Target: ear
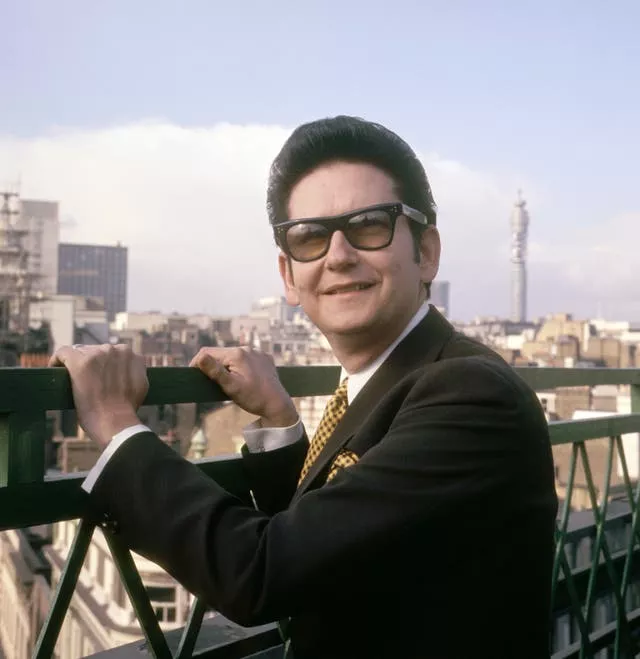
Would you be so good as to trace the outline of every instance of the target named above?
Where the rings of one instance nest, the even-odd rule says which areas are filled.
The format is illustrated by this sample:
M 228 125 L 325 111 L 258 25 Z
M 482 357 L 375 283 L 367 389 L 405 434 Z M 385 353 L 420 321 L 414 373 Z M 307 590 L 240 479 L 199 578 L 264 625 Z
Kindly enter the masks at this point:
M 281 251 L 278 256 L 278 262 L 280 274 L 284 284 L 286 301 L 291 306 L 299 306 L 300 304 L 299 296 L 294 281 L 291 260 Z
M 436 227 L 431 225 L 426 228 L 421 237 L 419 248 L 420 252 L 420 259 L 419 266 L 421 273 L 421 279 L 423 283 L 429 283 L 433 281 L 438 274 L 441 250 L 441 245 L 439 233 Z

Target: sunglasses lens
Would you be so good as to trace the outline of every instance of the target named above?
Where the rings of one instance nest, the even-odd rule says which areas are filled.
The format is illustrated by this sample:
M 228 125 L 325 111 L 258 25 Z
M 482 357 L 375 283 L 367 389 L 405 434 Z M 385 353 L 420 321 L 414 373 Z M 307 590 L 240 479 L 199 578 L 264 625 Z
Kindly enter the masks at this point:
M 285 234 L 286 248 L 292 258 L 299 261 L 310 261 L 320 258 L 325 255 L 329 246 L 333 232 L 337 229 L 341 229 L 348 241 L 354 248 L 364 250 L 376 250 L 388 246 L 392 239 L 394 222 L 390 211 L 382 209 L 376 209 L 363 212 L 350 218 L 347 222 L 327 219 L 326 221 L 302 221 L 287 228 Z
M 366 250 L 379 249 L 388 245 L 391 239 L 393 228 L 393 222 L 390 213 L 385 210 L 375 210 L 357 215 L 350 219 L 345 230 L 345 234 L 350 243 L 357 248 Z
M 291 226 L 286 233 L 286 242 L 288 250 L 292 258 L 301 261 L 309 261 L 320 257 L 325 251 L 330 240 L 331 233 L 328 228 L 319 223 L 307 222 Z

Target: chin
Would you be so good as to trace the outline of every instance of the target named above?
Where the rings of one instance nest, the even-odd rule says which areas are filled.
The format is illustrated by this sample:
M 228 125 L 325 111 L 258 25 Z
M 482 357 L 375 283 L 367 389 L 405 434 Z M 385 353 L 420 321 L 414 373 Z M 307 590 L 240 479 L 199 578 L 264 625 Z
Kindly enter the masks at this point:
M 361 334 L 368 331 L 371 327 L 372 323 L 371 319 L 365 320 L 354 320 L 342 322 L 334 322 L 329 325 L 331 326 L 326 326 L 326 334 L 340 335 L 345 336 Z

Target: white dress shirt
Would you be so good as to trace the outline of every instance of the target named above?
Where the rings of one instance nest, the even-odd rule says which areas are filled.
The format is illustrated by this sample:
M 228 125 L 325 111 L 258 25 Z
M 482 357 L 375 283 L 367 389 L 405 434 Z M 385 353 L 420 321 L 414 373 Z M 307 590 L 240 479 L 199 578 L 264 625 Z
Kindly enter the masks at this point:
M 295 425 L 284 428 L 261 428 L 259 419 L 243 429 L 243 436 L 249 452 L 266 452 L 292 444 L 300 439 L 304 431 L 300 417 Z M 430 306 L 426 300 L 418 310 L 398 337 L 380 356 L 364 369 L 354 373 L 349 373 L 342 366 L 340 382 L 348 376 L 347 393 L 349 405 L 399 343 L 420 323 L 427 314 Z M 89 493 L 111 457 L 122 444 L 137 433 L 151 431 L 148 427 L 142 424 L 138 424 L 127 428 L 116 434 L 82 483 L 82 488 Z

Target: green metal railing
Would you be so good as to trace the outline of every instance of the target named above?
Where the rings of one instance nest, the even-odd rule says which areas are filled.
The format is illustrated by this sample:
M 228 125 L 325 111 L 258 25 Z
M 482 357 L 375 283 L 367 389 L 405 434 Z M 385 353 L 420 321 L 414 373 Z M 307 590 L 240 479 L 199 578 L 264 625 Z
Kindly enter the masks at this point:
M 517 371 L 536 391 L 565 387 L 611 384 L 630 386 L 632 414 L 550 424 L 551 443 L 558 448 L 566 444 L 570 449 L 568 471 L 557 529 L 556 552 L 552 578 L 553 598 L 554 658 L 629 657 L 640 652 L 640 531 L 638 517 L 639 486 L 630 477 L 621 435 L 640 432 L 640 369 L 548 369 L 526 368 Z M 38 659 L 51 657 L 97 524 L 86 507 L 86 497 L 79 487 L 84 475 L 66 475 L 54 478 L 45 478 L 46 411 L 73 408 L 69 379 L 65 369 L 0 369 L 0 530 L 80 519 L 78 530 L 33 654 Z M 176 650 L 170 651 L 130 552 L 117 536 L 104 529 L 105 537 L 126 590 L 130 598 L 152 655 L 159 658 L 242 656 L 276 645 L 279 641 L 275 627 L 238 642 L 234 653 L 226 649 L 193 652 L 205 611 L 204 604 L 196 599 Z M 187 368 L 149 368 L 150 389 L 144 405 L 217 402 L 225 398 L 199 371 Z M 329 366 L 278 368 L 281 381 L 292 396 L 327 395 L 334 391 L 339 369 Z M 205 473 L 242 499 L 251 501 L 239 457 L 224 460 L 208 459 L 196 462 Z M 572 527 L 572 500 L 580 487 L 585 491 L 593 521 L 576 528 Z M 601 484 L 596 482 L 588 446 L 598 438 L 605 447 L 605 467 Z M 617 459 L 619 483 L 612 485 L 613 466 Z M 580 469 L 585 481 L 581 486 L 575 481 Z M 617 512 L 610 509 L 615 499 Z

